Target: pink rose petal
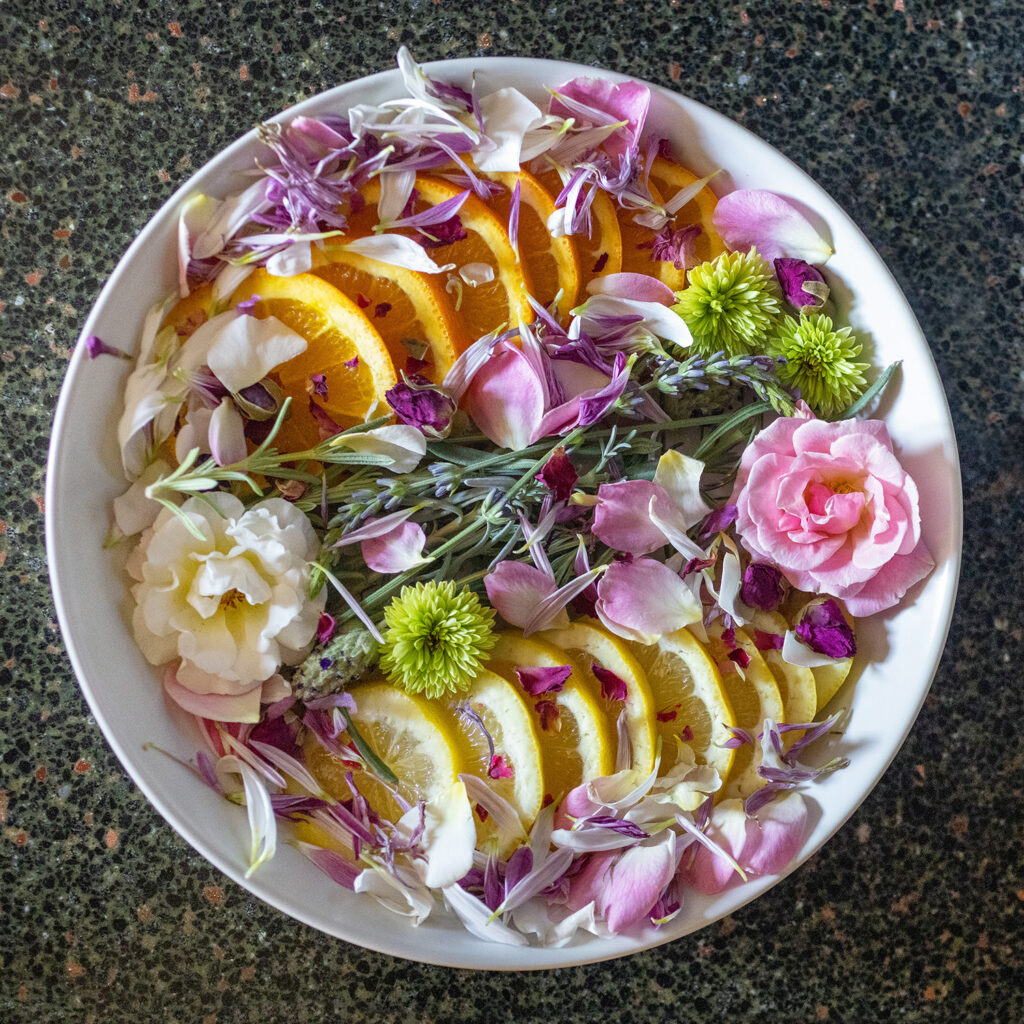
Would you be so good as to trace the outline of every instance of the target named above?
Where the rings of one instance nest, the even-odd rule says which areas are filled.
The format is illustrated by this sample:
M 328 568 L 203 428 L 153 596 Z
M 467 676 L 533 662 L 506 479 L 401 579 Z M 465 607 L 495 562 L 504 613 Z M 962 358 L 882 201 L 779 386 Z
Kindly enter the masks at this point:
M 739 190 L 723 197 L 718 201 L 713 216 L 713 225 L 728 247 L 735 251 L 746 251 L 753 246 L 763 258 L 770 262 L 781 257 L 797 258 L 812 263 L 825 263 L 833 252 L 832 247 L 819 234 L 799 210 L 783 197 L 771 192 L 760 190 Z

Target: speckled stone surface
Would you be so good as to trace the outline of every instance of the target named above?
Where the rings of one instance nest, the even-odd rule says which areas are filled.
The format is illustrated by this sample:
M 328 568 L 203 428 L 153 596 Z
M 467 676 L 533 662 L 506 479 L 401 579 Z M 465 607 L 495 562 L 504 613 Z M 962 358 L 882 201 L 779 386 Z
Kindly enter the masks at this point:
M 76 3 L 0 2 L 0 931 L 0 1021 L 150 1022 L 645 1021 L 1019 1022 L 1024 1019 L 1024 896 L 1022 632 L 1022 215 L 1021 204 L 1024 21 L 1014 0 L 930 4 L 907 0 L 711 3 L 404 0 L 313 3 L 86 0 Z M 50 421 L 72 344 L 107 274 L 151 213 L 195 168 L 263 116 L 336 83 L 390 66 L 400 42 L 420 58 L 516 53 L 600 64 L 679 89 L 738 120 L 794 158 L 842 202 L 891 266 L 930 339 L 950 400 L 962 453 L 966 514 L 965 567 L 955 621 L 933 692 L 905 747 L 861 809 L 817 857 L 755 904 L 697 935 L 624 961 L 519 977 L 444 970 L 369 953 L 309 930 L 247 895 L 195 854 L 149 806 L 119 765 L 89 714 L 69 667 L 49 593 L 43 545 L 43 477 Z

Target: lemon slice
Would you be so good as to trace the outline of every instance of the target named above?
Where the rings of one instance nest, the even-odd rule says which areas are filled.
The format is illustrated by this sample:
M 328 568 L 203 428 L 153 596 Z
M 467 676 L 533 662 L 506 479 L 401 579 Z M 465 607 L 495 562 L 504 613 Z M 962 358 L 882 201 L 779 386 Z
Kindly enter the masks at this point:
M 733 722 L 734 714 L 724 690 L 720 673 L 702 645 L 685 628 L 663 637 L 653 645 L 629 642 L 629 648 L 643 668 L 652 694 L 657 730 L 662 739 L 661 773 L 667 772 L 677 761 L 678 736 L 692 748 L 697 762 L 716 768 L 723 783 L 729 774 L 734 758 L 734 751 L 724 746 L 731 736 L 727 726 Z
M 513 631 L 499 633 L 496 645 L 489 653 L 488 667 L 519 688 L 515 668 L 544 668 L 570 665 L 573 670 L 560 691 L 536 698 L 523 697 L 539 725 L 539 716 L 534 706 L 544 700 L 553 700 L 559 712 L 554 728 L 539 729 L 545 789 L 543 802 L 556 801 L 581 783 L 611 773 L 614 769 L 615 736 L 598 702 L 581 682 L 580 669 L 565 652 L 534 637 L 528 639 Z
M 809 668 L 790 664 L 782 658 L 781 651 L 772 649 L 761 653 L 776 679 L 780 692 L 785 723 L 807 723 L 812 721 L 817 710 L 817 695 L 815 677 Z M 790 627 L 781 613 L 758 611 L 753 618 L 753 627 L 768 633 L 783 635 Z M 788 748 L 798 737 L 796 731 L 783 734 L 784 745 Z
M 853 664 L 853 658 L 845 658 L 823 666 L 811 668 L 816 690 L 816 712 L 821 712 L 835 696 L 849 675 Z M 790 628 L 795 628 L 806 609 L 812 604 L 820 604 L 827 600 L 836 600 L 849 627 L 854 630 L 854 621 L 841 601 L 826 596 L 820 597 L 810 597 L 801 594 L 802 600 L 795 603 L 794 610 L 789 616 Z
M 579 666 L 585 684 L 606 709 L 606 718 L 612 730 L 616 730 L 616 718 L 623 710 L 631 748 L 631 767 L 643 775 L 649 774 L 654 766 L 656 737 L 654 703 L 643 669 L 622 641 L 591 620 L 582 620 L 571 623 L 567 628 L 547 630 L 542 635 L 542 639 L 564 650 Z M 593 664 L 612 672 L 626 683 L 626 697 L 623 705 L 600 698 L 601 684 L 592 669 Z
M 495 758 L 501 758 L 492 775 L 490 748 L 478 726 L 466 718 L 455 718 L 460 754 L 468 772 L 477 776 L 516 809 L 526 831 L 530 828 L 541 808 L 545 792 L 541 746 L 534 714 L 521 695 L 518 687 L 491 671 L 482 670 L 467 691 L 447 701 L 447 709 L 454 715 L 455 706 L 466 701 L 482 722 L 493 742 Z M 494 831 L 491 819 L 485 819 L 477 825 L 478 836 L 481 840 Z
M 774 676 L 761 654 L 746 634 L 740 629 L 735 630 L 735 645 L 747 654 L 750 663 L 741 671 L 728 657 L 729 651 L 722 639 L 721 622 L 715 622 L 708 630 L 708 652 L 719 669 L 728 701 L 736 717 L 732 724 L 749 732 L 755 737 L 754 745 L 744 744 L 737 748 L 731 771 L 723 787 L 723 796 L 745 798 L 762 786 L 765 781 L 756 773 L 762 759 L 760 742 L 755 738 L 761 731 L 764 720 L 769 717 L 778 722 L 782 721 L 783 709 L 779 688 Z
M 379 682 L 360 685 L 352 690 L 357 710 L 350 714 L 353 724 L 372 749 L 399 778 L 394 788 L 410 805 L 422 800 L 429 802 L 443 797 L 455 782 L 463 765 L 453 724 L 436 705 L 421 697 L 410 695 L 386 683 Z M 339 759 L 318 745 L 306 748 L 308 767 L 315 778 L 334 799 L 345 800 L 352 796 L 345 775 L 350 769 Z M 366 771 L 356 770 L 353 778 L 360 792 L 382 817 L 395 821 L 404 813 L 388 787 Z

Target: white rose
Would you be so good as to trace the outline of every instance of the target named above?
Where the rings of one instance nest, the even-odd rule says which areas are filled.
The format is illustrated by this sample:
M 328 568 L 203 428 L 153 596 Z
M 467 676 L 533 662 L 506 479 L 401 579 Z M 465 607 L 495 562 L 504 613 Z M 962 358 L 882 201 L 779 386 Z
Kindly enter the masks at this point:
M 176 515 L 166 508 L 143 536 L 129 563 L 129 572 L 139 582 L 131 589 L 136 603 L 132 622 L 138 645 L 151 664 L 160 665 L 181 657 L 176 682 L 195 693 L 237 695 L 272 677 L 281 664 L 293 664 L 302 659 L 311 644 L 326 595 L 323 590 L 316 600 L 308 598 L 309 562 L 319 554 L 318 540 L 306 516 L 283 499 L 271 498 L 246 509 L 236 497 L 218 492 L 187 500 L 181 508 L 204 536 L 199 541 Z

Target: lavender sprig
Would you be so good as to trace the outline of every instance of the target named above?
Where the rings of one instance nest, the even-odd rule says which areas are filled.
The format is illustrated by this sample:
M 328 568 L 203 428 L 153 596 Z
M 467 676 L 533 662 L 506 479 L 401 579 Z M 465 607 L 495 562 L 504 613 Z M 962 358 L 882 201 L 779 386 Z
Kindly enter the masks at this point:
M 668 356 L 649 356 L 648 364 L 654 370 L 650 385 L 662 393 L 677 397 L 688 391 L 708 389 L 712 383 L 727 386 L 736 384 L 748 387 L 763 401 L 768 402 L 779 415 L 792 415 L 794 408 L 793 397 L 776 377 L 776 369 L 781 361 L 772 356 L 745 354 L 729 356 L 722 350 L 708 357 L 692 354 L 681 360 Z

